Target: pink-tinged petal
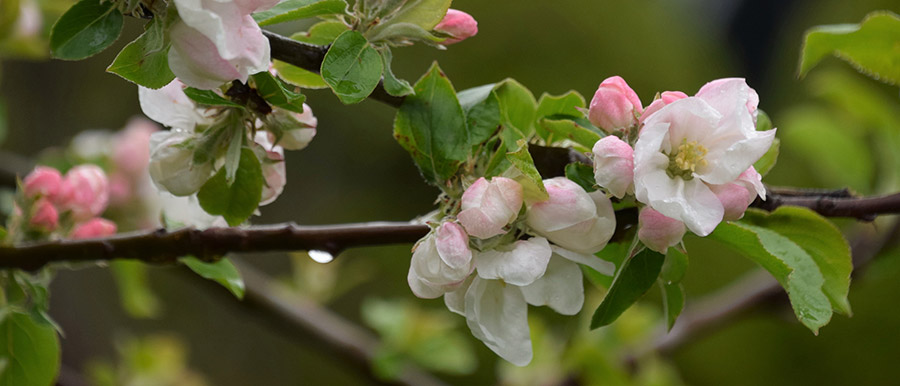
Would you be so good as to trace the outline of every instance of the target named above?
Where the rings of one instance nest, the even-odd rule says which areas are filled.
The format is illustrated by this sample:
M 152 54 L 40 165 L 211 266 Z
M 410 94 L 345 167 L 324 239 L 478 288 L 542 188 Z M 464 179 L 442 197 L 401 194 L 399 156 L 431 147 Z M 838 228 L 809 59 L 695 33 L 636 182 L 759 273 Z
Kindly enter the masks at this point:
M 765 154 L 771 146 L 776 133 L 776 129 L 760 132 L 756 131 L 747 138 L 736 141 L 723 151 L 710 151 L 706 158 L 708 163 L 707 167 L 697 172 L 697 176 L 706 182 L 712 184 L 724 184 L 735 180 Z
M 766 189 L 761 180 L 762 176 L 757 172 L 753 166 L 751 166 L 739 176 L 735 183 L 740 184 L 751 192 L 750 201 L 749 205 L 754 200 L 756 195 L 760 196 L 764 201 L 766 198 Z M 755 192 L 757 195 L 751 194 Z
M 472 282 L 478 276 L 471 275 L 457 288 L 444 294 L 444 301 L 447 308 L 452 312 L 465 317 L 465 296 Z
M 172 41 L 172 46 L 169 52 L 168 57 L 170 68 L 179 80 L 192 87 L 209 90 L 216 89 L 229 81 L 241 78 L 241 73 L 230 63 L 220 55 L 212 41 L 196 30 L 191 28 L 181 21 L 170 27 L 170 34 Z M 246 81 L 245 77 L 242 81 Z
M 462 210 L 457 216 L 458 220 L 465 228 L 466 232 L 470 235 L 481 239 L 485 239 L 505 233 L 502 225 L 498 226 L 494 221 L 478 208 L 471 208 L 473 209 Z
M 116 224 L 106 219 L 98 218 L 93 218 L 76 226 L 73 230 L 69 238 L 76 239 L 86 239 L 104 237 L 115 234 L 117 230 Z
M 678 220 L 668 217 L 649 207 L 645 207 L 639 214 L 639 221 L 638 238 L 650 249 L 665 254 L 668 248 L 676 245 L 681 242 L 686 231 L 684 223 Z
M 100 215 L 106 208 L 109 201 L 109 181 L 104 171 L 96 165 L 79 165 L 69 170 L 65 177 L 65 180 L 70 190 L 66 201 L 60 205 L 62 210 L 69 210 L 77 221 Z
M 537 306 L 547 306 L 559 313 L 565 315 L 575 315 L 581 310 L 584 300 L 583 275 L 578 265 L 564 258 L 554 256 L 550 261 L 544 275 L 533 283 L 521 288 L 522 292 L 527 303 Z
M 194 102 L 185 95 L 184 90 L 185 85 L 176 78 L 167 85 L 157 90 L 150 89 L 139 86 L 139 100 L 142 111 L 147 117 L 166 126 L 187 131 L 192 131 L 197 123 L 204 119 L 196 110 Z
M 715 194 L 701 181 L 695 178 L 689 181 L 676 177 L 671 179 L 664 170 L 657 170 L 644 175 L 640 180 L 636 180 L 636 193 L 640 201 L 647 204 L 664 215 L 684 222 L 691 231 L 702 237 L 711 233 L 722 219 L 724 214 L 724 209 Z
M 450 267 L 455 268 L 470 267 L 472 258 L 472 252 L 469 248 L 469 239 L 462 227 L 454 222 L 447 221 L 441 224 L 435 233 L 435 242 L 438 253 L 442 261 Z
M 613 276 L 615 273 L 615 265 L 592 254 L 578 253 L 555 245 L 551 245 L 551 249 L 556 256 L 562 257 L 576 263 L 582 264 L 587 266 L 606 276 Z
M 523 366 L 529 363 L 533 357 L 527 315 L 527 303 L 519 287 L 504 284 L 496 280 L 486 280 L 479 278 L 475 278 L 467 291 L 465 298 L 465 312 L 467 323 L 473 335 L 502 358 L 518 366 Z
M 538 232 L 550 232 L 560 230 L 591 219 L 596 216 L 596 204 L 582 187 L 563 176 L 544 180 L 544 184 L 549 196 L 547 200 L 533 204 L 528 208 L 527 217 L 527 224 Z
M 495 177 L 489 182 L 481 177 L 464 192 L 461 201 L 461 212 L 456 216 L 468 234 L 475 237 L 484 239 L 505 233 L 504 227 L 516 218 L 522 203 L 522 189 L 521 185 L 510 179 L 502 177 Z
M 547 239 L 540 237 L 535 237 L 527 240 L 519 240 L 510 245 L 500 247 L 475 254 L 474 261 L 478 276 L 485 279 L 500 279 L 507 283 L 520 286 L 530 284 L 543 275 L 545 271 L 552 252 Z
M 637 95 L 620 76 L 614 76 L 604 80 L 599 86 L 591 101 L 588 116 L 590 121 L 595 125 L 609 132 L 618 129 L 630 127 L 637 123 L 637 116 L 641 114 L 643 110 L 641 101 Z
M 596 142 L 592 150 L 593 155 L 595 180 L 598 185 L 605 188 L 614 196 L 620 198 L 633 189 L 634 169 L 633 150 L 629 144 L 614 136 L 607 136 Z
M 719 185 L 710 185 L 710 188 L 722 204 L 724 209 L 723 221 L 734 221 L 741 218 L 755 195 L 751 193 L 748 189 L 741 185 L 734 183 Z
M 449 9 L 444 17 L 434 28 L 434 30 L 451 35 L 452 37 L 445 40 L 440 44 L 447 45 L 454 44 L 476 35 L 478 31 L 477 22 L 472 16 L 465 12 L 454 9 Z
M 746 135 L 755 130 L 755 117 L 758 101 L 758 96 L 755 91 L 747 85 L 745 80 L 741 78 L 725 78 L 712 81 L 703 86 L 697 93 L 696 97 L 705 101 L 722 114 L 726 119 L 739 121 Z
M 53 231 L 59 226 L 59 214 L 57 210 L 51 202 L 45 199 L 42 199 L 34 203 L 34 212 L 29 223 L 34 227 L 40 228 L 46 231 Z
M 498 190 L 502 197 L 502 201 L 509 212 L 517 215 L 523 203 L 523 187 L 519 183 L 512 179 L 504 177 L 494 177 L 491 182 Z M 514 219 L 516 217 L 511 217 L 510 221 Z
M 23 182 L 23 190 L 26 197 L 31 198 L 42 196 L 50 199 L 55 200 L 60 193 L 61 187 L 63 180 L 61 173 L 54 168 L 42 166 L 37 166 L 32 172 L 27 175 Z
M 660 96 L 660 98 L 656 99 L 649 105 L 645 108 L 640 118 L 640 122 L 642 123 L 654 113 L 658 111 L 663 107 L 677 100 L 689 97 L 686 94 L 680 91 L 665 91 Z
M 417 244 L 411 260 L 408 280 L 410 287 L 417 296 L 424 298 L 435 298 L 458 287 L 472 271 L 471 265 L 466 264 L 455 267 L 448 266 L 442 259 L 436 246 L 435 233 L 426 236 Z

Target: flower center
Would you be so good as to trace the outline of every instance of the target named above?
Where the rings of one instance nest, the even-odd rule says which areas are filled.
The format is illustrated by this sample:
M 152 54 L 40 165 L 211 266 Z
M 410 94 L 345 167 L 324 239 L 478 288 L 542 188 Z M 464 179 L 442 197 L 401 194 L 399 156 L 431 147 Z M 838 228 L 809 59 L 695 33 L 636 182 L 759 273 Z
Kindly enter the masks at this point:
M 666 171 L 670 178 L 680 177 L 685 180 L 691 180 L 695 171 L 698 166 L 702 167 L 708 165 L 704 157 L 708 153 L 708 149 L 694 141 L 689 142 L 684 138 L 681 143 L 673 154 L 669 154 L 669 164 Z

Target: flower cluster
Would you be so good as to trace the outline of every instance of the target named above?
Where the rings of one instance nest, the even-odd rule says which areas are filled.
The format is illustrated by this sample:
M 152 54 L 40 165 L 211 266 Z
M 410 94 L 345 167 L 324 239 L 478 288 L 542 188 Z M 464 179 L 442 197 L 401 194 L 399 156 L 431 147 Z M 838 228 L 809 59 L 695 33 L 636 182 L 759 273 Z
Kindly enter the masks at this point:
M 113 222 L 99 217 L 105 210 L 109 202 L 109 182 L 106 175 L 100 167 L 88 164 L 76 166 L 63 175 L 54 168 L 42 166 L 35 168 L 22 182 L 22 195 L 18 201 L 12 223 L 26 230 L 20 234 L 31 235 L 48 235 L 55 234 L 76 239 L 100 237 L 116 233 L 116 226 Z
M 615 218 L 611 202 L 602 192 L 588 193 L 580 186 L 563 177 L 544 180 L 549 199 L 526 203 L 521 184 L 506 177 L 479 178 L 467 188 L 461 198 L 456 215 L 444 218 L 434 225 L 434 230 L 418 242 L 414 249 L 408 276 L 408 281 L 413 293 L 422 298 L 435 298 L 443 296 L 449 310 L 466 317 L 467 323 L 473 334 L 499 355 L 514 364 L 524 365 L 531 361 L 532 353 L 527 316 L 527 305 L 548 306 L 561 314 L 574 315 L 581 310 L 585 298 L 579 263 L 587 265 L 603 273 L 612 274 L 613 265 L 592 255 L 606 246 L 615 229 Z
M 709 235 L 722 220 L 738 220 L 757 195 L 765 199 L 765 190 L 759 173 L 751 166 L 770 149 L 776 130 L 756 131 L 758 95 L 743 79 L 733 78 L 715 80 L 705 85 L 691 98 L 682 92 L 666 91 L 644 108 L 635 92 L 619 77 L 611 77 L 602 82 L 591 102 L 588 117 L 592 123 L 610 133 L 592 147 L 596 183 L 618 199 L 632 193 L 643 207 L 640 213 L 638 237 L 648 248 L 664 253 L 668 248 L 679 243 L 687 229 L 700 236 Z

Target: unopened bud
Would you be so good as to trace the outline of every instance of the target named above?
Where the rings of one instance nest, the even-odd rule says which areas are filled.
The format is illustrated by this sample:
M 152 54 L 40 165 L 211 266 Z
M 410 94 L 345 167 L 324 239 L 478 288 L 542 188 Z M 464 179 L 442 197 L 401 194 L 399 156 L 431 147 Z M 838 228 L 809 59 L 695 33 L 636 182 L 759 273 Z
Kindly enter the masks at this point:
M 638 96 L 620 76 L 614 76 L 604 80 L 599 86 L 591 101 L 588 117 L 593 124 L 609 132 L 630 127 L 638 122 L 636 117 L 642 112 L 642 105 Z

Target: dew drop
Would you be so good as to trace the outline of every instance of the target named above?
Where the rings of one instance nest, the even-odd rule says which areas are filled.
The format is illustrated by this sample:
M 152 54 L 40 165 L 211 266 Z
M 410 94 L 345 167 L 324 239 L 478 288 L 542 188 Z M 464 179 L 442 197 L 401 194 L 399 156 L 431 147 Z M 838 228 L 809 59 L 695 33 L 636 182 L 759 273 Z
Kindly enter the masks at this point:
M 311 259 L 319 263 L 327 263 L 331 262 L 334 258 L 332 254 L 326 251 L 318 250 L 308 250 L 308 254 Z

